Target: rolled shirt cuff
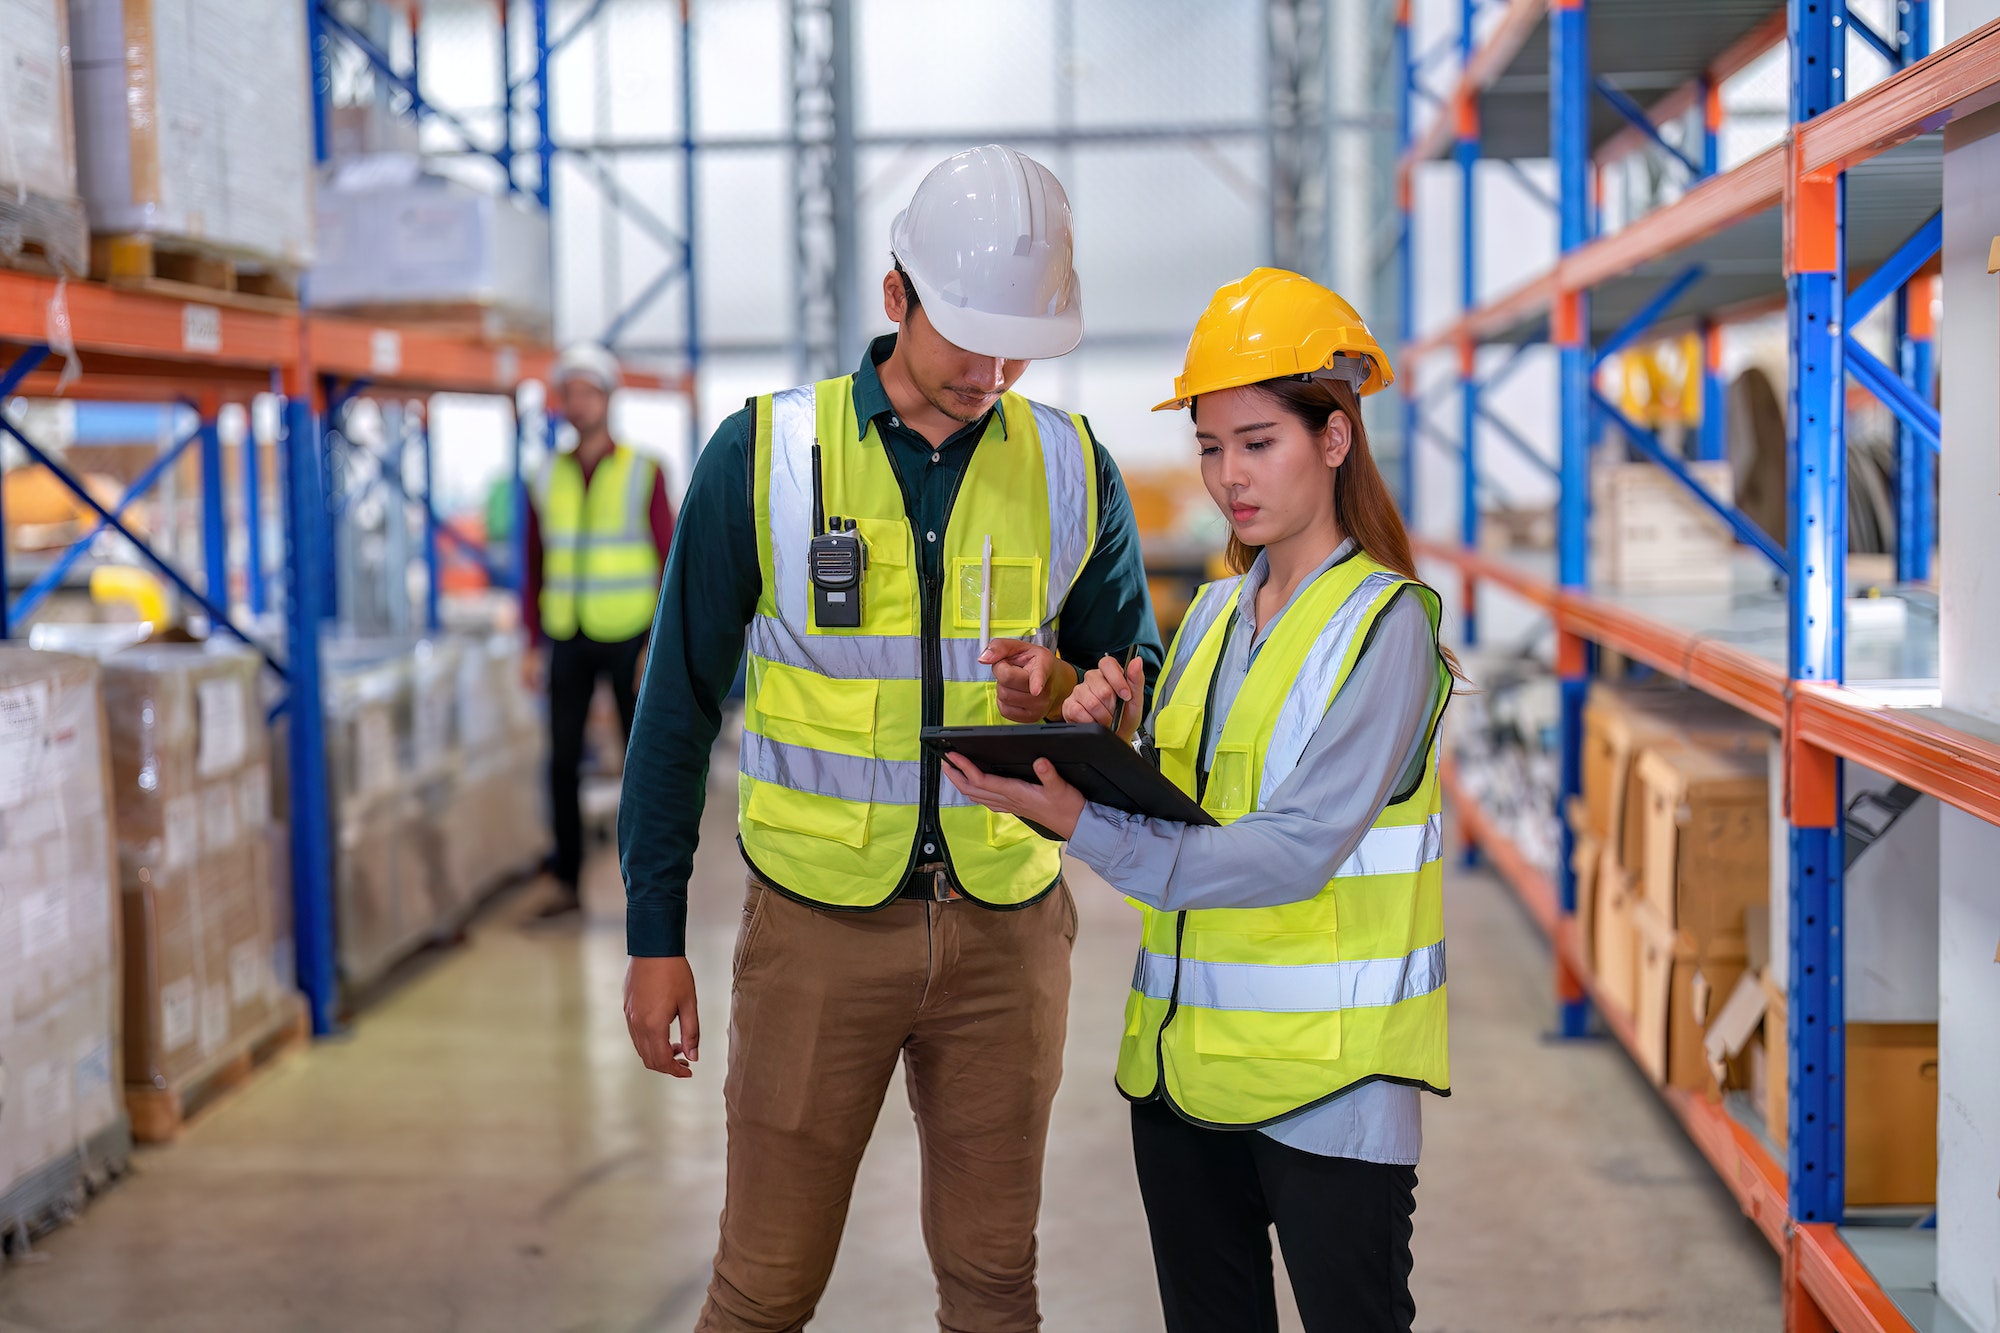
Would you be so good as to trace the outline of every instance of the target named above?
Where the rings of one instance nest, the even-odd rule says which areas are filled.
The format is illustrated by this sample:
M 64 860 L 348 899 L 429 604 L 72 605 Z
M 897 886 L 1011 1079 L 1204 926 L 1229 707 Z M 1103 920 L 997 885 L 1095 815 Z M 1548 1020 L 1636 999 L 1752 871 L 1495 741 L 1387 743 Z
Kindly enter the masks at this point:
M 680 957 L 686 954 L 686 925 L 685 910 L 674 912 L 661 908 L 646 908 L 628 904 L 626 927 L 629 955 L 633 957 Z

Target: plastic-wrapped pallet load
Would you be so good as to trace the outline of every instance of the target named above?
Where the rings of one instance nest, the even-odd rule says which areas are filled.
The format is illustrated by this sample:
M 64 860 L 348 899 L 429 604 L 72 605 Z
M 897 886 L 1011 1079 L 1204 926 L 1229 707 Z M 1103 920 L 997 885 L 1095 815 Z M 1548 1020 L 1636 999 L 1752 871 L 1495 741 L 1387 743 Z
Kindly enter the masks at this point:
M 75 74 L 79 174 L 93 232 L 170 238 L 235 257 L 302 269 L 312 258 L 310 91 L 303 6 L 265 0 L 69 0 Z
M 78 192 L 65 0 L 0 0 L 0 237 L 0 239 L 0 264 L 27 264 L 76 273 L 84 272 L 88 257 L 88 229 Z
M 88 659 L 0 646 L 0 1238 L 52 1221 L 130 1156 L 122 1103 L 118 1096 L 117 936 L 100 670 Z
M 269 745 L 258 689 L 259 657 L 245 650 L 163 643 L 129 649 L 105 660 L 106 709 L 110 724 L 125 932 L 125 1051 L 135 1133 L 142 1138 L 170 1137 L 179 1129 L 180 1099 L 229 1062 L 297 1020 L 297 1000 L 277 973 L 276 903 L 285 878 L 274 856 Z
M 491 193 L 421 171 L 415 154 L 386 154 L 347 163 L 318 190 L 318 257 L 307 281 L 306 300 L 314 307 L 453 323 L 454 331 L 493 339 L 511 334 L 546 341 L 552 329 L 548 216 L 518 197 Z
M 435 919 L 417 909 L 415 898 L 427 890 L 412 874 L 402 852 L 406 826 L 421 818 L 409 773 L 413 704 L 411 659 L 406 645 L 347 642 L 329 646 L 327 661 L 327 731 L 334 820 L 336 915 L 340 969 L 349 986 L 366 986 L 430 937 Z

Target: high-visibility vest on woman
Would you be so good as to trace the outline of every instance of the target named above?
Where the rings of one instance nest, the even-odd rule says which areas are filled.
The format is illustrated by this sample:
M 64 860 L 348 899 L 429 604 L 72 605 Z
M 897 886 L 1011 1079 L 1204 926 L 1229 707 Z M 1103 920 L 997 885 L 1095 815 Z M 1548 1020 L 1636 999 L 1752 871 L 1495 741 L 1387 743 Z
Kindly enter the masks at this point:
M 571 452 L 553 457 L 537 489 L 536 503 L 543 549 L 543 581 L 539 604 L 542 630 L 552 639 L 569 640 L 579 632 L 599 642 L 619 642 L 636 637 L 650 629 L 657 604 L 661 565 L 650 521 L 650 503 L 655 486 L 656 466 L 625 446 L 617 446 L 597 464 L 587 485 L 580 465 Z
M 915 864 L 942 859 L 965 894 L 992 906 L 1019 906 L 1048 892 L 1060 876 L 1060 848 L 1013 817 L 992 812 L 961 797 L 920 750 L 921 726 L 1001 723 L 993 668 L 980 663 L 983 542 L 991 536 L 991 633 L 1054 646 L 1063 603 L 1094 548 L 1097 527 L 1095 457 L 1079 417 L 1007 393 L 967 462 L 945 531 L 914 531 L 892 461 L 872 422 L 857 422 L 850 376 L 755 399 L 754 508 L 762 588 L 750 632 L 739 788 L 739 832 L 745 854 L 761 875 L 789 893 L 832 907 L 866 909 L 889 902 Z M 820 446 L 824 513 L 854 522 L 867 547 L 860 628 L 821 628 L 814 620 L 807 551 L 813 532 L 813 447 Z M 936 797 L 945 845 L 928 855 L 915 843 L 925 796 Z M 916 555 L 919 542 L 942 545 L 942 583 L 927 587 Z
M 1448 1092 L 1440 810 L 1435 736 L 1451 681 L 1441 655 L 1434 659 L 1438 685 L 1421 780 L 1393 797 L 1348 860 L 1313 898 L 1277 907 L 1163 912 L 1140 905 L 1145 924 L 1118 1062 L 1118 1086 L 1134 1100 L 1163 1095 L 1182 1116 L 1218 1127 L 1260 1126 L 1376 1078 Z M 1154 729 L 1163 771 L 1224 825 L 1262 807 L 1297 763 L 1329 705 L 1368 646 L 1377 620 L 1400 594 L 1419 596 L 1436 630 L 1441 606 L 1434 592 L 1357 553 L 1325 572 L 1300 593 L 1264 641 L 1227 715 L 1203 785 L 1198 777 L 1211 682 L 1236 608 L 1240 579 L 1205 586 L 1178 632 L 1164 671 Z

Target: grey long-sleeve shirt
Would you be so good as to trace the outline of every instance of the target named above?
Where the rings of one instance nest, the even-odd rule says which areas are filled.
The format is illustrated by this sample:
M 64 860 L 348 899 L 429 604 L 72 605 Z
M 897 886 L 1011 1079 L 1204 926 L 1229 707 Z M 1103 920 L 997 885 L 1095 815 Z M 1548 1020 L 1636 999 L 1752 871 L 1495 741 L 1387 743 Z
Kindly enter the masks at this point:
M 1091 804 L 1080 820 L 1067 849 L 1121 891 L 1160 910 L 1266 907 L 1304 900 L 1318 893 L 1359 844 L 1392 795 L 1410 784 L 1425 764 L 1437 689 L 1435 636 L 1421 603 L 1405 595 L 1384 612 L 1369 646 L 1333 700 L 1294 771 L 1281 781 L 1264 807 L 1220 828 L 1148 819 Z M 1264 1128 L 1263 1133 L 1305 1152 L 1414 1166 L 1421 1151 L 1420 1091 L 1378 1081 Z M 1262 555 L 1245 578 L 1215 678 L 1203 749 L 1204 765 L 1212 753 L 1224 720 L 1259 650 L 1292 602 L 1260 628 L 1255 625 L 1255 600 L 1269 572 Z M 1352 543 L 1344 543 L 1299 589 L 1352 552 Z

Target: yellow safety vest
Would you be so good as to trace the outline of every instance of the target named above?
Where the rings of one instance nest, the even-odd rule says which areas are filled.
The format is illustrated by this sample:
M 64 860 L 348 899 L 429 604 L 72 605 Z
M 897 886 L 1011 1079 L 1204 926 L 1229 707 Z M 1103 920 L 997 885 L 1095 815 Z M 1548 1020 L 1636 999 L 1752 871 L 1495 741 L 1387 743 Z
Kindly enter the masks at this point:
M 1135 1101 L 1161 1096 L 1190 1120 L 1220 1127 L 1258 1127 L 1377 1078 L 1448 1092 L 1441 808 L 1435 737 L 1451 680 L 1440 654 L 1436 661 L 1439 685 L 1424 774 L 1412 790 L 1396 793 L 1346 863 L 1314 898 L 1278 907 L 1161 912 L 1140 904 L 1144 928 L 1118 1061 L 1118 1086 Z M 1299 594 L 1261 647 L 1223 724 L 1199 799 L 1222 825 L 1260 808 L 1296 765 L 1328 706 L 1369 644 L 1376 620 L 1403 590 L 1420 597 L 1436 629 L 1441 607 L 1434 592 L 1357 553 L 1324 573 Z M 1211 681 L 1236 607 L 1240 579 L 1204 587 L 1176 636 L 1161 683 L 1155 733 L 1164 773 L 1196 795 Z
M 1095 458 L 1080 418 L 1008 393 L 970 456 L 944 532 L 914 531 L 892 461 L 872 422 L 857 423 L 851 375 L 755 399 L 754 515 L 762 586 L 750 634 L 739 785 L 739 830 L 744 853 L 761 875 L 787 892 L 829 907 L 868 909 L 890 901 L 914 864 L 942 859 L 969 897 L 992 906 L 1020 906 L 1048 892 L 1060 876 L 1060 848 L 1014 818 L 968 803 L 921 753 L 921 726 L 1001 723 L 993 669 L 979 662 L 983 540 L 993 539 L 991 633 L 1054 646 L 1063 603 L 1094 548 L 1097 527 Z M 860 628 L 822 628 L 814 622 L 806 556 L 813 533 L 813 445 L 820 445 L 825 514 L 855 521 L 867 548 Z M 944 846 L 928 856 L 916 843 L 925 796 L 937 799 Z M 942 586 L 924 588 L 915 545 L 942 542 Z
M 543 582 L 539 603 L 542 630 L 550 639 L 567 640 L 581 633 L 598 642 L 621 642 L 645 633 L 651 626 L 657 603 L 661 569 L 650 521 L 650 506 L 657 466 L 625 446 L 616 446 L 595 467 L 588 486 L 574 454 L 565 451 L 551 459 L 535 495 L 543 549 Z

